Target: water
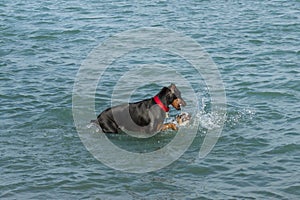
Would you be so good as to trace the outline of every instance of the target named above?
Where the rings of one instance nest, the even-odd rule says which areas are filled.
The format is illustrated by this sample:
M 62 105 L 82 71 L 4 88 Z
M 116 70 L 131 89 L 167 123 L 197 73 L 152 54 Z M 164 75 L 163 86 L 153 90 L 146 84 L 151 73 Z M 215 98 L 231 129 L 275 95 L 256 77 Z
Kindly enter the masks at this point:
M 300 19 L 299 1 L 208 1 L 187 2 L 181 1 L 149 1 L 145 2 L 101 1 L 81 1 L 77 0 L 63 1 L 13 1 L 3 0 L 0 4 L 0 47 L 1 120 L 0 145 L 0 198 L 5 199 L 185 199 L 299 199 L 300 143 L 299 135 L 300 85 L 300 41 L 299 37 Z M 212 151 L 203 159 L 198 159 L 199 144 L 204 138 L 206 129 L 213 125 L 214 116 L 204 113 L 199 118 L 201 126 L 193 143 L 180 159 L 160 170 L 142 174 L 134 174 L 117 171 L 106 166 L 97 160 L 86 150 L 77 133 L 72 117 L 72 93 L 75 76 L 82 62 L 96 46 L 112 35 L 128 30 L 145 26 L 169 28 L 190 37 L 199 42 L 210 55 L 219 68 L 226 91 L 227 103 L 227 117 L 221 137 Z M 168 133 L 155 136 L 143 147 L 135 150 L 143 151 L 162 146 L 175 135 Z M 124 147 L 134 144 L 138 147 L 139 141 L 122 135 L 109 138 L 114 142 Z M 150 83 L 145 87 L 138 88 L 133 98 L 145 97 L 156 90 L 157 85 Z M 108 105 L 107 100 L 96 104 L 99 112 Z M 208 97 L 204 88 L 196 88 L 205 101 Z M 112 87 L 116 82 L 111 76 L 105 86 Z M 99 92 L 99 98 L 107 98 L 105 90 Z M 137 59 L 132 65 L 144 64 Z M 160 57 L 162 64 L 167 61 Z

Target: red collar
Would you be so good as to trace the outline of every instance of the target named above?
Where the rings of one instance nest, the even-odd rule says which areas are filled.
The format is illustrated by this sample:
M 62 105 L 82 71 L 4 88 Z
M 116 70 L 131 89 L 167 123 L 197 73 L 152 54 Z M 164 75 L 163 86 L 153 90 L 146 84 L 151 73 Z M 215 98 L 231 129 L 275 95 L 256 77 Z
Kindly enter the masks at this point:
M 157 105 L 159 105 L 160 108 L 166 112 L 169 112 L 169 107 L 165 106 L 161 101 L 157 95 L 156 97 L 155 95 L 154 100 Z

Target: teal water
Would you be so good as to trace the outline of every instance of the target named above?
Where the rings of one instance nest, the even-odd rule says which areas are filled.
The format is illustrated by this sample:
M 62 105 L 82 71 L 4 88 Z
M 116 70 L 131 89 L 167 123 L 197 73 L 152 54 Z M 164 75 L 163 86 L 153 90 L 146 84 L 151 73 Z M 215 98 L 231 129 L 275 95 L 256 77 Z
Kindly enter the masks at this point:
M 0 131 L 0 199 L 299 199 L 300 195 L 300 136 L 299 114 L 300 108 L 300 40 L 299 36 L 300 24 L 300 2 L 296 0 L 288 1 L 164 1 L 131 2 L 115 1 L 76 0 L 64 1 L 15 1 L 3 0 L 0 4 L 0 104 L 1 118 Z M 199 118 L 201 126 L 193 143 L 180 159 L 160 170 L 142 174 L 134 174 L 117 171 L 106 166 L 93 157 L 81 142 L 74 125 L 72 113 L 72 95 L 75 76 L 82 62 L 97 45 L 116 33 L 145 26 L 150 27 L 164 27 L 188 36 L 199 42 L 210 55 L 218 67 L 226 90 L 227 106 L 227 117 L 222 134 L 213 150 L 203 159 L 198 159 L 199 145 L 205 134 L 205 130 L 210 124 L 205 117 Z M 137 151 L 145 151 L 159 147 L 173 137 L 172 132 L 165 135 L 158 135 L 153 138 L 143 147 L 138 147 Z M 139 144 L 139 140 L 124 136 L 118 136 L 109 138 L 122 147 Z M 158 86 L 149 83 L 147 87 L 141 87 L 133 98 L 144 98 L 156 91 Z M 108 94 L 115 80 L 112 75 L 101 88 L 106 86 L 107 90 L 98 91 L 99 98 Z M 96 103 L 99 112 L 109 104 L 108 100 Z M 203 97 L 207 95 L 204 88 L 195 88 Z M 139 65 L 138 59 L 128 63 Z M 157 61 L 167 62 L 160 56 Z

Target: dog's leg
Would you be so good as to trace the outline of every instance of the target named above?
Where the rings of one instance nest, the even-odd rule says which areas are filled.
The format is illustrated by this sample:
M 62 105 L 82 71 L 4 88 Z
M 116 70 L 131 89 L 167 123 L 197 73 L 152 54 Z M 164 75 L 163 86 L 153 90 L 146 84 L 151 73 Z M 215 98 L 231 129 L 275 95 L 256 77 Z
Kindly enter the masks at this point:
M 164 123 L 161 129 L 161 131 L 168 130 L 166 129 L 178 130 L 178 127 L 173 123 L 166 123 L 165 125 Z

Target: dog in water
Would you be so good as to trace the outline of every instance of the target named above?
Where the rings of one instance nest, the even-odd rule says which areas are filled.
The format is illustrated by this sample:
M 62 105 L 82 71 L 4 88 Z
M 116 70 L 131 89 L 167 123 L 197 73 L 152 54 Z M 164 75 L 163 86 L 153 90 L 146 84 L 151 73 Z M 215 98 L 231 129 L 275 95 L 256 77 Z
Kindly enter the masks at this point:
M 169 105 L 171 105 L 177 110 L 181 110 L 181 106 L 186 106 L 186 103 L 181 96 L 181 93 L 174 83 L 167 87 L 163 87 L 154 97 L 137 102 L 120 105 L 108 108 L 98 115 L 97 120 L 92 120 L 93 123 L 98 123 L 104 133 L 121 133 L 127 131 L 144 133 L 149 134 L 153 134 L 160 131 L 170 129 L 177 130 L 176 124 L 174 127 L 174 123 L 169 123 L 163 124 L 166 117 L 166 114 L 169 110 Z

